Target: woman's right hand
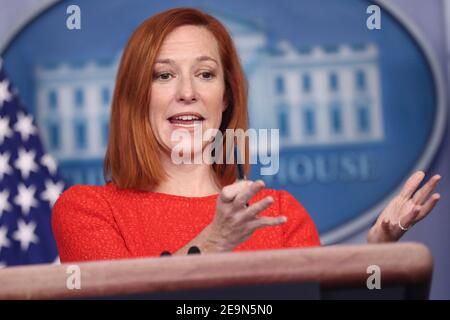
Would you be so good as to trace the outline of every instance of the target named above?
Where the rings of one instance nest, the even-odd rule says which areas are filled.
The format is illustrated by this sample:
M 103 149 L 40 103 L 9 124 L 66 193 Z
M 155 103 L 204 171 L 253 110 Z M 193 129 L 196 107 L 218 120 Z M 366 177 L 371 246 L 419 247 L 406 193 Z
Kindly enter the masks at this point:
M 230 251 L 240 244 L 250 238 L 254 231 L 260 228 L 279 225 L 284 223 L 288 220 L 285 216 L 273 217 L 258 217 L 258 214 L 270 206 L 274 200 L 270 195 L 257 202 L 247 207 L 248 201 L 257 193 L 265 187 L 264 183 L 261 179 L 254 182 L 249 180 L 242 180 L 224 187 L 221 191 L 216 204 L 216 210 L 214 218 L 212 222 L 208 227 L 208 240 L 220 251 Z

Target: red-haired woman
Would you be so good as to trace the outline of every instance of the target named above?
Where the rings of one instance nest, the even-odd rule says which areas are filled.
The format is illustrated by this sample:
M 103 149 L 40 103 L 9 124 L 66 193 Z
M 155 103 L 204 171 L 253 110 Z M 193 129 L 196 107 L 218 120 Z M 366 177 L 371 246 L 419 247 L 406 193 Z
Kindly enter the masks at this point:
M 199 124 L 203 130 L 218 129 L 223 133 L 228 129 L 247 131 L 248 126 L 246 81 L 232 39 L 222 24 L 212 16 L 196 9 L 180 8 L 163 12 L 147 20 L 134 32 L 124 51 L 117 76 L 111 112 L 109 143 L 105 159 L 105 171 L 108 182 L 103 186 L 73 186 L 60 196 L 53 209 L 52 225 L 62 262 L 156 256 L 166 251 L 174 255 L 185 255 L 193 246 L 203 253 L 315 246 L 320 246 L 318 233 L 312 220 L 300 203 L 287 192 L 264 188 L 264 181 L 236 181 L 236 166 L 217 163 L 176 164 L 171 156 L 175 145 L 172 138 L 174 130 L 182 129 L 192 133 Z M 436 176 L 412 196 L 425 175 L 420 171 L 410 178 L 399 195 L 391 201 L 369 232 L 369 242 L 395 241 L 401 237 L 405 230 L 429 213 L 439 199 L 439 194 L 431 194 L 440 177 Z M 192 153 L 202 152 L 209 142 L 202 141 L 199 148 L 190 149 Z M 248 160 L 244 166 L 244 174 L 249 175 Z

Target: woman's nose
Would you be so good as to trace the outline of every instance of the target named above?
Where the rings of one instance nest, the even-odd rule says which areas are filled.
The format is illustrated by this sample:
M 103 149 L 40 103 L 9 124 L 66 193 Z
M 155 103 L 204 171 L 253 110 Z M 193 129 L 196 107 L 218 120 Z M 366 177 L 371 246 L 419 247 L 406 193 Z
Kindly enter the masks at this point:
M 193 84 L 191 79 L 186 79 L 186 78 L 181 81 L 180 80 L 177 96 L 177 101 L 182 102 L 188 104 L 197 101 L 197 94 L 195 90 L 194 84 Z

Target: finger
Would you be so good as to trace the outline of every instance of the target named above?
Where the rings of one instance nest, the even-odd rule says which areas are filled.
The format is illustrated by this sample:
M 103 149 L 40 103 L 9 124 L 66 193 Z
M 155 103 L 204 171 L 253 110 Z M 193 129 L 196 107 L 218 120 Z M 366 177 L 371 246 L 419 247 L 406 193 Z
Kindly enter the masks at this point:
M 440 195 L 439 193 L 435 193 L 426 201 L 422 208 L 422 209 L 416 219 L 416 222 L 421 220 L 427 216 L 435 206 L 440 199 Z
M 388 218 L 386 218 L 382 220 L 381 225 L 381 229 L 383 230 L 381 238 L 383 242 L 389 242 L 396 241 L 403 235 L 405 231 L 400 228 L 398 224 L 398 221 L 392 221 Z
M 400 230 L 400 225 L 404 228 L 408 229 L 413 226 L 416 220 L 416 218 L 419 214 L 422 209 L 422 206 L 420 205 L 416 205 L 418 206 L 414 206 L 412 210 L 403 216 L 400 217 L 398 222 Z M 406 230 L 401 230 L 403 231 L 405 231 Z
M 273 204 L 274 200 L 271 196 L 269 196 L 253 204 L 247 208 L 244 212 L 240 214 L 243 221 L 247 221 L 255 218 L 255 216 L 269 207 Z
M 287 217 L 283 216 L 278 216 L 280 217 L 261 217 L 248 223 L 248 225 L 249 229 L 254 230 L 258 229 L 259 228 L 270 226 L 275 226 L 283 224 L 287 221 Z
M 409 199 L 411 196 L 415 191 L 421 182 L 424 178 L 425 175 L 423 171 L 418 171 L 408 178 L 408 179 L 405 183 L 400 192 L 400 196 L 404 197 Z
M 261 190 L 265 187 L 265 183 L 261 180 L 257 180 L 257 181 L 242 188 L 239 193 L 235 198 L 233 201 L 233 203 L 237 208 L 241 208 L 247 205 L 248 201 Z
M 433 191 L 439 182 L 441 178 L 439 175 L 434 175 L 433 177 L 429 179 L 427 183 L 422 187 L 414 194 L 413 201 L 417 204 L 423 204 L 423 203 Z
M 232 202 L 239 193 L 244 187 L 249 185 L 253 183 L 252 181 L 248 180 L 241 180 L 239 181 L 224 187 L 221 192 L 220 195 L 220 199 L 224 202 Z
M 391 236 L 393 232 L 395 232 L 394 233 L 398 231 L 397 229 L 396 222 L 392 222 L 387 218 L 386 218 L 382 220 L 381 226 L 385 233 Z

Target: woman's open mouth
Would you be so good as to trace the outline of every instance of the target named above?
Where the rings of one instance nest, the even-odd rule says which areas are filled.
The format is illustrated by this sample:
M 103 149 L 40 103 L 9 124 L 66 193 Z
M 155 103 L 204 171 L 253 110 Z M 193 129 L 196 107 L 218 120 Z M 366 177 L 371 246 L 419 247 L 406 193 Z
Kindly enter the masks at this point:
M 199 125 L 201 125 L 204 119 L 201 115 L 189 113 L 190 114 L 180 114 L 173 116 L 169 118 L 168 119 L 171 124 L 175 126 L 188 128 L 193 127 Z

